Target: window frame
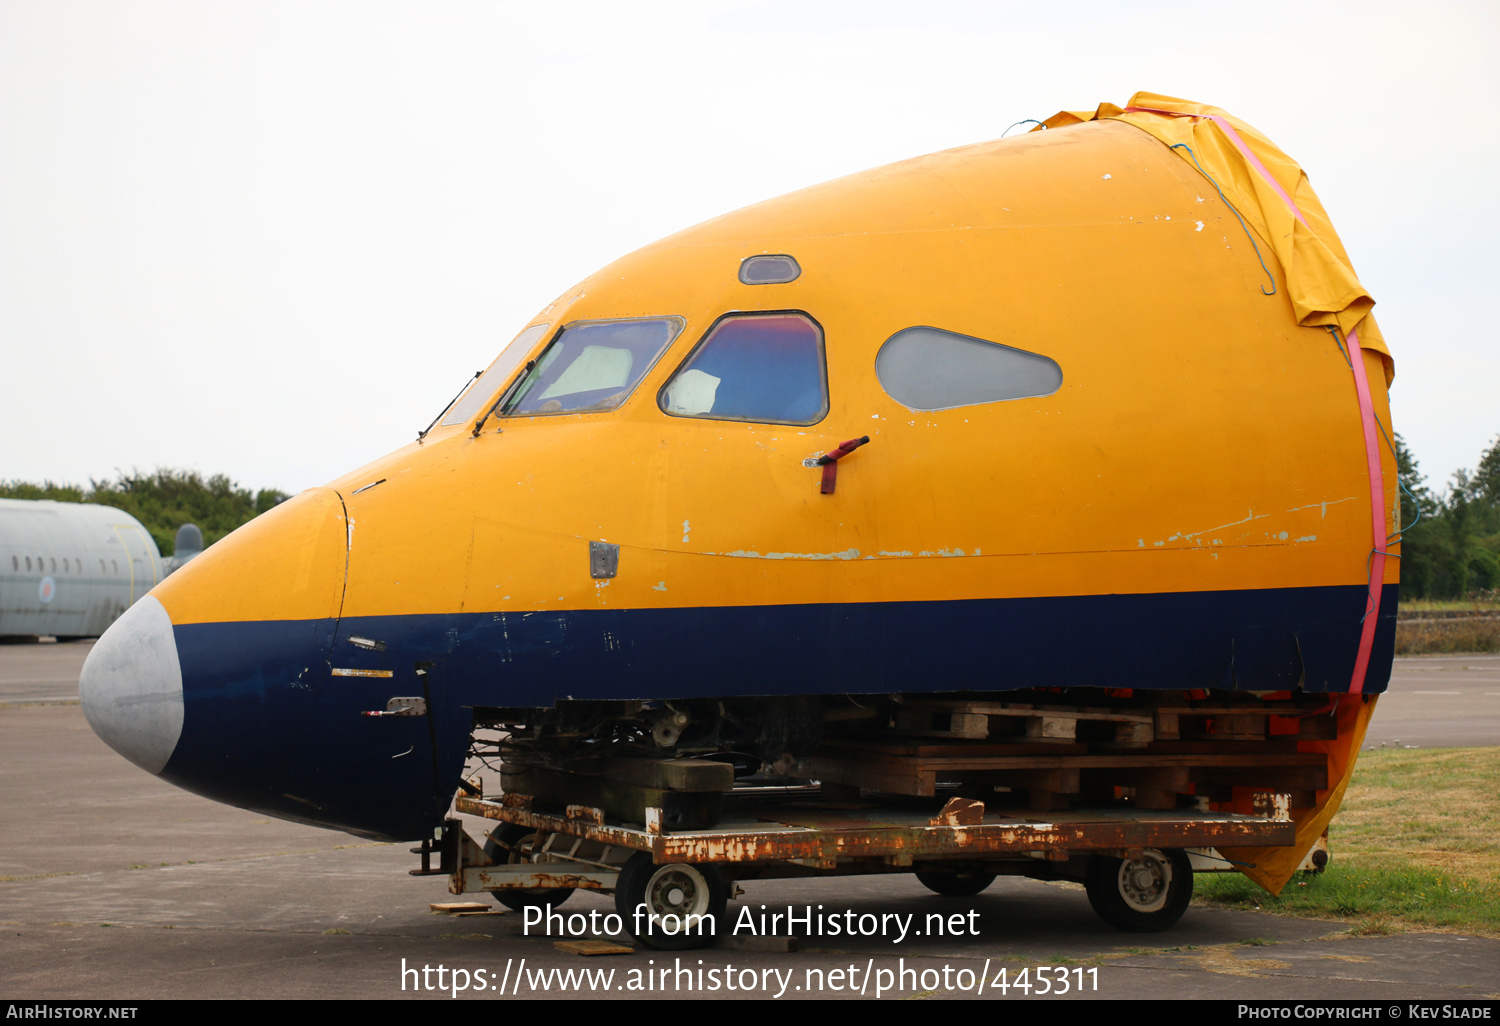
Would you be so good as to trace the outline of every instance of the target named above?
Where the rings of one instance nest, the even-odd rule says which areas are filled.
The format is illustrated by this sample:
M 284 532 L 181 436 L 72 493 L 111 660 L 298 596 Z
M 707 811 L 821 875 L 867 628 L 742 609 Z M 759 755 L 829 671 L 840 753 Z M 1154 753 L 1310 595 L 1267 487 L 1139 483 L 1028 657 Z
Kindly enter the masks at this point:
M 871 366 L 880 390 L 884 395 L 904 408 L 915 413 L 938 413 L 991 405 L 998 403 L 1047 398 L 1058 394 L 1066 383 L 1066 376 L 1060 362 L 1047 354 L 931 324 L 912 324 L 891 333 L 876 350 Z M 891 344 L 904 334 L 918 330 L 926 330 L 974 342 L 1048 361 L 1058 370 L 1058 385 L 1049 392 L 1004 397 L 937 407 L 922 407 L 912 406 L 892 392 L 879 370 L 881 356 Z
M 574 320 L 558 326 L 533 357 L 522 364 L 517 375 L 501 392 L 487 415 L 503 419 L 516 419 L 536 417 L 574 416 L 617 412 L 631 402 L 641 385 L 678 341 L 686 329 L 688 321 L 683 315 L 648 315 Z M 549 412 L 532 411 L 512 412 L 508 407 L 520 398 L 520 390 L 525 381 L 550 350 L 568 330 L 589 325 L 652 321 L 676 322 L 676 328 L 649 365 L 642 370 L 624 398 L 615 406 L 603 409 L 580 409 Z
M 471 424 L 483 412 L 493 409 L 493 405 L 487 408 L 483 404 L 485 400 L 504 393 L 514 381 L 514 376 L 525 368 L 528 362 L 526 358 L 538 343 L 547 338 L 548 321 L 526 325 L 492 360 L 486 368 L 472 379 L 469 384 L 440 415 L 435 427 L 461 427 Z M 516 363 L 511 370 L 512 377 L 497 382 L 493 390 L 480 398 L 474 410 L 460 417 L 455 413 L 462 407 L 472 391 L 484 383 L 484 379 L 512 346 L 518 342 L 529 332 L 537 328 L 542 329 L 538 336 L 525 351 L 520 353 Z
M 732 423 L 761 424 L 776 426 L 809 427 L 820 423 L 829 417 L 832 404 L 827 359 L 826 328 L 806 310 L 794 309 L 776 309 L 772 310 L 732 310 L 719 315 L 708 327 L 703 334 L 659 388 L 657 394 L 657 407 L 665 415 L 676 419 L 709 420 Z M 732 416 L 718 416 L 711 414 L 682 414 L 669 412 L 665 404 L 667 389 L 688 366 L 712 338 L 723 322 L 732 319 L 749 319 L 784 316 L 802 317 L 818 331 L 818 363 L 823 402 L 820 414 L 813 420 L 803 421 L 766 420 Z

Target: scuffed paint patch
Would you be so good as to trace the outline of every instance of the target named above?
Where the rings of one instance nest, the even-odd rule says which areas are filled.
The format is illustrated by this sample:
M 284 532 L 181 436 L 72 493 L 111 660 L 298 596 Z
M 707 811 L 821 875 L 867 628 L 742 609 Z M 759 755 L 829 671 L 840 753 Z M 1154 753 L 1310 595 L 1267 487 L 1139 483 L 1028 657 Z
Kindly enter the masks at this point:
M 1317 540 L 1317 535 L 1309 535 L 1295 539 L 1295 542 L 1299 543 L 1304 542 L 1313 542 Z
M 1144 548 L 1144 542 L 1143 538 L 1138 540 L 1138 548 Z
M 1102 176 L 1102 180 L 1110 180 L 1113 176 L 1110 174 L 1105 174 Z
M 1205 224 L 1202 220 L 1197 220 L 1194 222 L 1196 226 L 1195 231 L 1200 232 L 1204 230 Z
M 738 550 L 727 552 L 709 554 L 740 558 L 757 558 L 775 560 L 851 560 L 859 558 L 860 554 L 859 550 L 853 548 L 841 552 L 823 553 L 804 553 L 770 552 L 764 553 L 748 550 Z
M 1255 515 L 1252 510 L 1247 510 L 1247 517 L 1241 520 L 1215 526 L 1202 531 L 1190 532 L 1180 532 L 1169 537 L 1166 541 L 1173 541 L 1178 539 L 1191 540 L 1220 531 L 1228 527 L 1244 524 L 1268 517 L 1270 514 Z M 1156 545 L 1161 546 L 1164 542 L 1157 542 Z
M 663 592 L 667 591 L 664 581 L 659 581 L 657 585 L 653 586 L 652 590 Z
M 911 557 L 913 553 L 909 550 L 902 550 L 898 551 L 892 550 L 881 550 L 876 554 L 881 557 Z
M 689 542 L 690 523 L 689 520 L 685 519 L 682 525 L 683 534 L 682 539 L 683 544 Z
M 1336 505 L 1340 503 L 1354 501 L 1354 497 L 1348 497 L 1335 500 L 1326 500 L 1288 509 L 1287 512 L 1298 512 L 1302 510 L 1313 508 L 1320 508 L 1320 518 L 1326 519 L 1327 510 L 1330 505 Z

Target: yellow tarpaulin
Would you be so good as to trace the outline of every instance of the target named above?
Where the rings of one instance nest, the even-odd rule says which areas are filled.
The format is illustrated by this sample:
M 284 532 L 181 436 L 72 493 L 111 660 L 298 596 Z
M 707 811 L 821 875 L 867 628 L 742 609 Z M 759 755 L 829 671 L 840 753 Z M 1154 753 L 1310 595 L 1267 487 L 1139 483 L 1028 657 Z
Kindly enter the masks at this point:
M 1356 276 L 1346 251 L 1300 165 L 1257 130 L 1217 107 L 1140 91 L 1122 108 L 1105 102 L 1094 111 L 1063 111 L 1046 120 L 1037 131 L 1106 118 L 1129 123 L 1169 146 L 1188 146 L 1192 155 L 1179 148 L 1173 150 L 1208 176 L 1280 262 L 1298 322 L 1307 327 L 1337 325 L 1341 336 L 1357 329 L 1360 346 L 1380 353 L 1388 387 L 1394 376 L 1393 360 L 1370 311 L 1375 302 Z M 1275 182 L 1269 181 L 1240 150 L 1222 123 L 1227 123 Z M 1278 192 L 1277 187 L 1297 206 L 1295 212 Z

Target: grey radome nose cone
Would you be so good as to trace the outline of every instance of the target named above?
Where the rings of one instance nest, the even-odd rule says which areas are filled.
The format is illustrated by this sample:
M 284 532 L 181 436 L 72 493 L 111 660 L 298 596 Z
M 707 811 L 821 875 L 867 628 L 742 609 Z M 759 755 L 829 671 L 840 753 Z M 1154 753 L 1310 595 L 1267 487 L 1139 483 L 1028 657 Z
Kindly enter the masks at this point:
M 170 618 L 159 600 L 147 595 L 130 607 L 100 638 L 86 659 L 79 682 L 80 701 L 87 720 L 98 736 L 120 754 L 152 774 L 159 774 L 169 760 L 180 736 L 184 717 L 182 674 Z

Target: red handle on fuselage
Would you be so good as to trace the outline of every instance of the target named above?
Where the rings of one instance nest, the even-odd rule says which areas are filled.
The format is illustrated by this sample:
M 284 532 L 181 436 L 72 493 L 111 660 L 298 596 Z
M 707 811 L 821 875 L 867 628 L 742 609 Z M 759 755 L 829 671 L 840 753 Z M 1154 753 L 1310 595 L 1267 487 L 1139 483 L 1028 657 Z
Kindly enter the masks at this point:
M 831 494 L 835 491 L 837 468 L 837 461 L 870 441 L 869 435 L 845 441 L 838 447 L 818 459 L 817 464 L 823 468 L 820 490 L 822 494 Z

